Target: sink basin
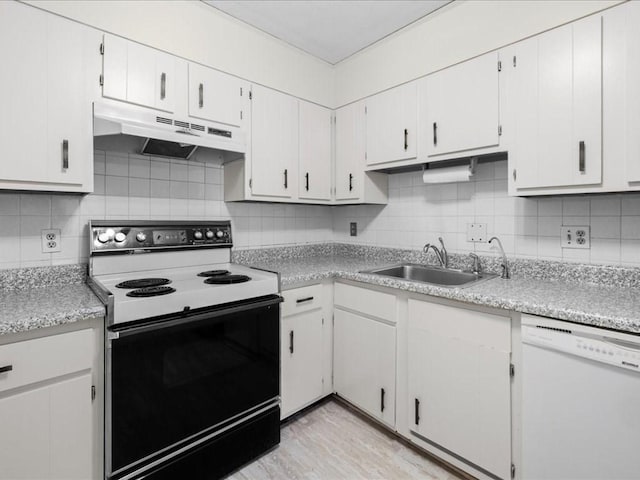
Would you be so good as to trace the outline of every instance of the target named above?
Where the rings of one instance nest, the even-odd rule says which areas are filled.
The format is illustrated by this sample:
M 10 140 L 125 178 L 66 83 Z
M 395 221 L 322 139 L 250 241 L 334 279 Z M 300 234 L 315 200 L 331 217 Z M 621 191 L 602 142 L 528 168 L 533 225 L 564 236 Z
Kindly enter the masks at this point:
M 414 264 L 401 264 L 393 266 L 374 269 L 360 272 L 365 273 L 391 277 L 407 280 L 420 282 L 445 287 L 467 287 L 492 278 L 496 277 L 496 274 L 486 273 L 476 274 L 471 272 L 453 269 L 447 269 L 435 266 Z

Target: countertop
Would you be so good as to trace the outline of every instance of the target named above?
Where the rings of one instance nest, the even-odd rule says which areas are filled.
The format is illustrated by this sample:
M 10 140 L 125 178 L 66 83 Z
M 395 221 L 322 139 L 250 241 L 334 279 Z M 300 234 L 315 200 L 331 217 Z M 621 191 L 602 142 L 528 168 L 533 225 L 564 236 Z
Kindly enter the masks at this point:
M 105 313 L 104 306 L 85 283 L 77 283 L 84 280 L 84 276 L 75 274 L 75 270 L 80 270 L 84 267 L 72 267 L 61 269 L 26 269 L 13 275 L 17 280 L 13 283 L 21 288 L 9 289 L 0 289 L 0 335 L 16 333 L 47 327 L 104 317 Z M 60 281 L 56 282 L 52 275 L 59 276 Z M 67 283 L 71 278 L 76 283 Z M 23 280 L 30 277 L 30 281 Z
M 576 284 L 554 280 L 544 280 L 529 278 L 515 278 L 507 280 L 497 277 L 466 288 L 448 288 L 432 286 L 427 284 L 362 273 L 360 271 L 393 264 L 394 262 L 346 256 L 321 256 L 250 261 L 251 266 L 279 272 L 281 277 L 281 288 L 285 290 L 330 278 L 345 279 L 465 302 L 472 304 L 511 310 L 631 333 L 640 334 L 640 289 L 633 287 L 609 287 L 600 285 Z

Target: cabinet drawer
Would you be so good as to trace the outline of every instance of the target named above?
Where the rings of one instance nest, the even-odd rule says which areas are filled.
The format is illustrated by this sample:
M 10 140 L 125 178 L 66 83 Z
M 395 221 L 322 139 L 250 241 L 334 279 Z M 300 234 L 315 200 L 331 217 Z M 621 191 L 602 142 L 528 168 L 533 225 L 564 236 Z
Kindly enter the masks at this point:
M 94 343 L 93 331 L 89 329 L 62 334 L 0 346 L 0 369 L 11 366 L 11 370 L 0 374 L 0 392 L 22 386 L 91 368 L 93 360 L 92 355 Z
M 282 316 L 284 317 L 320 308 L 322 307 L 322 285 L 313 285 L 311 286 L 298 288 L 282 292 L 284 300 L 282 307 Z
M 368 315 L 394 322 L 396 321 L 396 298 L 394 295 L 345 284 L 335 283 L 334 304 L 352 310 Z

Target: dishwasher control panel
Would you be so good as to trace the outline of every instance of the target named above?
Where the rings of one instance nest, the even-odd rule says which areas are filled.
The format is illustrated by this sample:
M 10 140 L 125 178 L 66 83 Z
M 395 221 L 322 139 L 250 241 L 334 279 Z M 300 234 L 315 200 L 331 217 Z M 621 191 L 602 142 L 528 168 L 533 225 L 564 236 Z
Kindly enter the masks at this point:
M 599 337 L 574 334 L 569 330 L 549 328 L 545 326 L 523 325 L 522 330 L 522 341 L 527 344 L 534 345 L 553 350 L 590 359 L 635 371 L 640 371 L 640 341 L 634 342 L 608 338 L 604 336 Z

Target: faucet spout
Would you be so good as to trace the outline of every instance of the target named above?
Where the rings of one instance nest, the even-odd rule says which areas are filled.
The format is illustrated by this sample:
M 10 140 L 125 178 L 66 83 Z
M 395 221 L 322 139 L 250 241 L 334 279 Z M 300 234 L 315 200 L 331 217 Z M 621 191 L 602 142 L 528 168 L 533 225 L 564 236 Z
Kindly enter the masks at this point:
M 496 241 L 502 256 L 502 263 L 501 265 L 502 269 L 502 273 L 501 278 L 506 279 L 510 279 L 510 270 L 506 255 L 502 245 L 499 239 L 494 236 L 489 241 L 490 245 L 494 241 Z
M 441 267 L 446 268 L 446 262 L 441 251 L 434 245 L 427 243 L 423 248 L 423 252 L 428 255 L 429 249 L 433 250 L 439 263 Z
M 441 261 L 443 265 L 444 268 L 448 268 L 449 262 L 448 254 L 443 241 L 442 237 L 439 237 L 438 239 L 441 245 L 441 251 L 440 249 L 441 255 Z

